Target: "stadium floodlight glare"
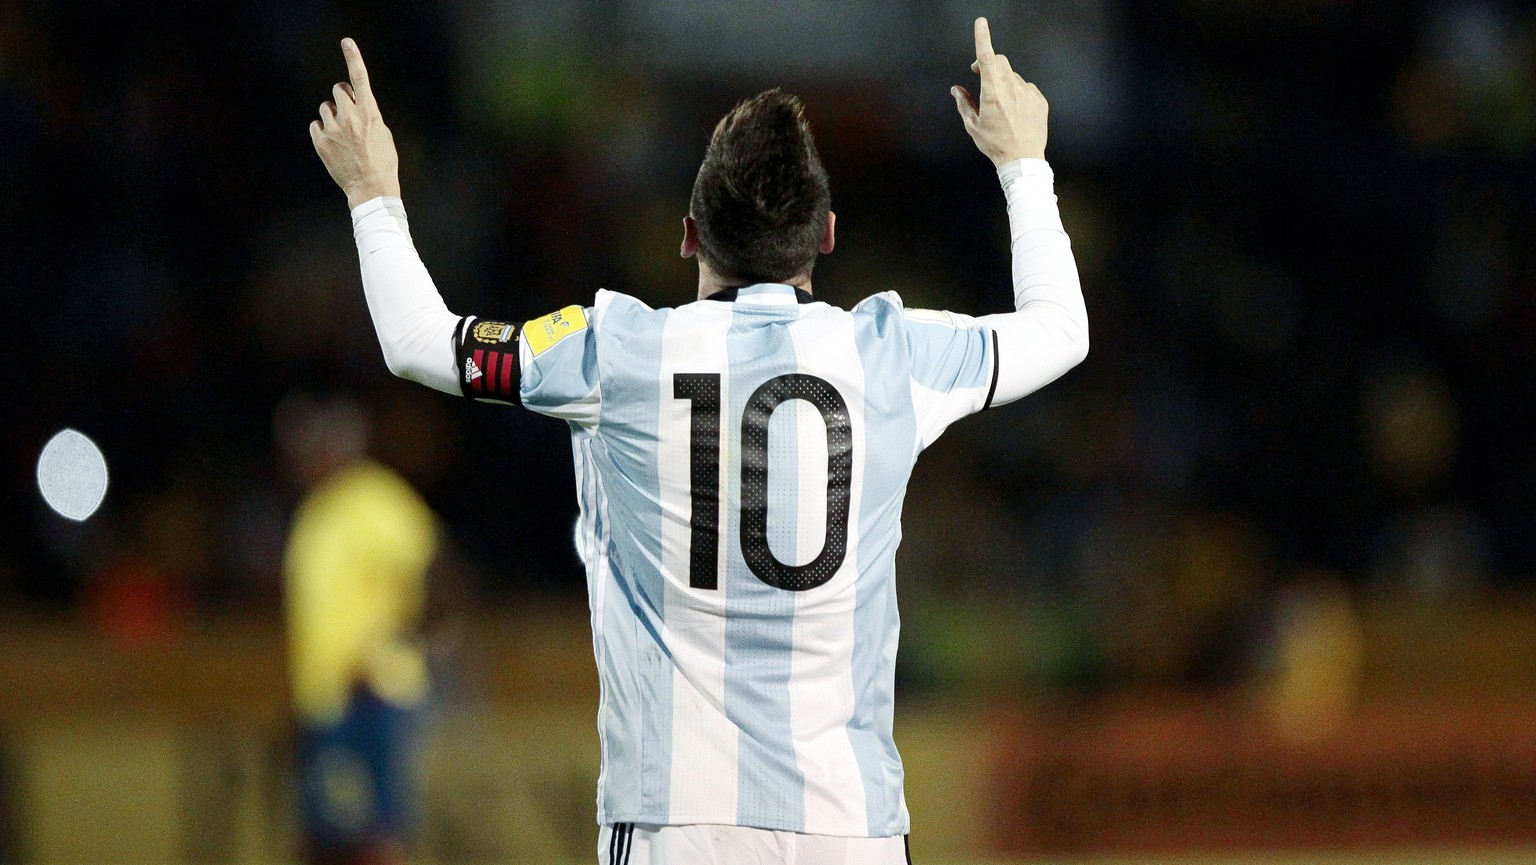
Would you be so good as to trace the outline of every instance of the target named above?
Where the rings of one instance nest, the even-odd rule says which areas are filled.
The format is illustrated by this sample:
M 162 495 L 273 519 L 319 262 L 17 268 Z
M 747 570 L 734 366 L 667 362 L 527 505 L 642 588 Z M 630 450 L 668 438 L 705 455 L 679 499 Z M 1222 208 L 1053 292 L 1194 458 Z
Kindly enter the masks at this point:
M 38 486 L 46 503 L 58 514 L 74 521 L 83 521 L 93 515 L 103 501 L 108 485 L 107 465 L 102 452 L 90 438 L 70 427 L 55 434 L 45 445 L 38 460 L 37 471 Z

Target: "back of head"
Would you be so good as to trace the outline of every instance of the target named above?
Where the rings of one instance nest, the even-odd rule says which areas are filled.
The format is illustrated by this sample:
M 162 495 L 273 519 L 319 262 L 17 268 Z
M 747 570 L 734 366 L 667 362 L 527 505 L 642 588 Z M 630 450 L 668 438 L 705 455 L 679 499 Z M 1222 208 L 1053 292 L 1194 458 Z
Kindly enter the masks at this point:
M 784 282 L 811 271 L 823 240 L 830 204 L 829 185 L 804 114 L 801 99 L 774 88 L 742 102 L 720 121 L 713 133 L 693 189 L 690 210 L 697 226 L 700 257 L 722 278 L 743 283 Z
M 292 390 L 279 403 L 274 414 L 274 431 L 279 453 L 295 480 L 305 486 L 315 483 L 366 456 L 371 430 L 369 414 L 362 402 L 344 390 Z

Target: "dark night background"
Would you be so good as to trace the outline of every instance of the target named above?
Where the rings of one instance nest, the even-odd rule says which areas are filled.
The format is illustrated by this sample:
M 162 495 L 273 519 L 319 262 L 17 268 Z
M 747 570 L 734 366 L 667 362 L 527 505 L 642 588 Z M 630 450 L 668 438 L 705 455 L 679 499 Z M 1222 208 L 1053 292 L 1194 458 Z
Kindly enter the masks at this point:
M 344 201 L 314 154 L 305 128 L 344 70 L 337 40 L 357 37 L 401 153 L 404 195 L 417 245 L 454 312 L 530 318 L 612 287 L 661 306 L 691 299 L 695 274 L 675 253 L 693 174 L 714 121 L 738 99 L 777 84 L 805 96 L 832 181 L 840 244 L 816 269 L 817 295 L 840 305 L 893 288 L 911 305 L 985 314 L 1010 303 L 1005 212 L 991 167 L 962 132 L 947 87 L 970 82 L 970 18 L 989 14 L 997 48 L 1052 101 L 1051 162 L 1089 303 L 1094 348 L 1085 364 L 1028 401 L 956 426 L 921 461 L 909 493 L 902 577 L 908 610 L 976 600 L 1022 610 L 1058 609 L 1079 655 L 1070 682 L 1229 679 L 1270 599 L 1301 583 L 1449 605 L 1532 589 L 1536 573 L 1536 243 L 1536 11 L 1494 0 L 1219 2 L 888 3 L 740 5 L 684 1 L 238 3 L 21 1 L 0 6 L 0 275 L 11 316 L 0 395 L 7 494 L 0 530 L 0 604 L 11 611 L 72 611 L 90 618 L 129 598 L 190 622 L 276 614 L 281 542 L 294 497 L 273 451 L 272 410 L 295 387 L 349 388 L 374 408 L 379 455 L 414 480 L 446 521 L 459 568 L 487 604 L 581 603 L 583 584 L 570 542 L 575 505 L 566 430 L 547 418 L 455 400 L 387 376 L 363 302 Z M 51 514 L 38 497 L 32 471 L 42 443 L 68 425 L 98 441 L 113 473 L 104 509 L 78 526 Z

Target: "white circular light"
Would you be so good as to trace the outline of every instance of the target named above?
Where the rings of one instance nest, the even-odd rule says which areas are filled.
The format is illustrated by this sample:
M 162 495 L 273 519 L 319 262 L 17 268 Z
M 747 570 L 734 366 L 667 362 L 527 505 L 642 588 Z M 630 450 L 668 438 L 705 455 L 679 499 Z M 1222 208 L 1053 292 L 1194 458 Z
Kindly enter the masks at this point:
M 103 454 L 92 440 L 76 430 L 66 428 L 53 436 L 44 447 L 38 460 L 37 471 L 38 486 L 47 504 L 60 515 L 75 521 L 84 521 L 96 511 L 104 498 L 108 483 L 108 472 Z

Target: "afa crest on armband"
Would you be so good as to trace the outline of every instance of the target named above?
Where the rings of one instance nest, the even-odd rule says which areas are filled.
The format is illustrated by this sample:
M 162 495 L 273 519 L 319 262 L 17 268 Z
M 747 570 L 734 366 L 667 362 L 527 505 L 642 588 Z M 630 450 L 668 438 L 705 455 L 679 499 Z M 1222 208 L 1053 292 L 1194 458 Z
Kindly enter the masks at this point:
M 515 332 L 515 327 L 507 323 L 492 321 L 478 321 L 472 329 L 472 338 L 478 342 L 487 343 L 503 343 L 509 341 Z

